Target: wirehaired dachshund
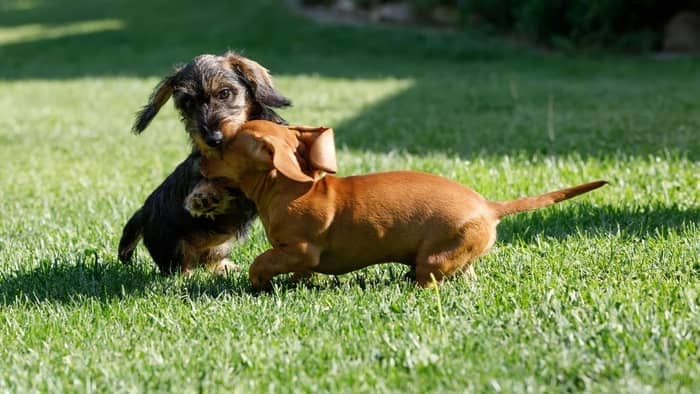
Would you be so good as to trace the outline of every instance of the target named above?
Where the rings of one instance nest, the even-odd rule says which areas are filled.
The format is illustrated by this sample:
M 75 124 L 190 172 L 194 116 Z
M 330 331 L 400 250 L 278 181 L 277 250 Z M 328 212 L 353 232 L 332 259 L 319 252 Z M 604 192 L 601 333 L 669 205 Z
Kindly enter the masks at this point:
M 267 70 L 256 62 L 233 52 L 221 55 L 201 55 L 164 78 L 155 88 L 148 102 L 137 115 L 132 131 L 138 134 L 144 130 L 169 98 L 173 97 L 175 107 L 181 116 L 193 147 L 192 153 L 150 194 L 140 209 L 135 212 L 125 225 L 118 249 L 119 260 L 125 263 L 129 263 L 140 238 L 163 275 L 179 272 L 191 273 L 194 268 L 204 265 L 221 275 L 237 267 L 227 259 L 234 240 L 244 235 L 256 215 L 256 205 L 237 188 L 226 185 L 219 180 L 202 178 L 199 164 L 203 156 L 211 155 L 224 142 L 220 125 L 236 128 L 250 119 L 263 119 L 280 124 L 286 123 L 272 108 L 286 107 L 292 103 L 277 91 Z

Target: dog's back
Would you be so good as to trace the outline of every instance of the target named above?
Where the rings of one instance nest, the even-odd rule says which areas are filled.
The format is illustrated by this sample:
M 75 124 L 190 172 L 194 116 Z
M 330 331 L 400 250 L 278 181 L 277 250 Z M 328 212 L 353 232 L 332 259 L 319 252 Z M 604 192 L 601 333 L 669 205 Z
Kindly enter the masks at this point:
M 381 262 L 395 261 L 411 265 L 426 251 L 464 249 L 470 260 L 486 252 L 495 242 L 497 225 L 502 215 L 543 207 L 602 186 L 606 182 L 594 182 L 534 197 L 499 203 L 490 202 L 473 190 L 461 184 L 436 175 L 411 171 L 395 171 L 340 178 L 329 175 L 317 181 L 308 194 L 292 204 L 299 204 L 297 209 L 292 205 L 292 210 L 317 218 L 332 217 L 332 224 L 325 232 L 322 251 L 316 271 L 331 274 L 339 274 Z M 310 222 L 299 217 L 300 222 Z M 503 211 L 506 206 L 510 211 Z
M 413 265 L 421 243 L 438 235 L 450 238 L 449 234 L 457 232 L 467 223 L 485 215 L 491 216 L 491 211 L 482 196 L 467 187 L 442 177 L 425 173 L 409 171 L 395 171 L 340 178 L 329 175 L 317 181 L 308 196 L 292 203 L 300 205 L 299 212 L 308 212 L 308 207 L 315 207 L 321 211 L 332 212 L 332 226 L 327 232 L 327 238 L 317 271 L 324 273 L 338 274 L 381 262 L 393 261 Z M 321 218 L 323 213 L 311 213 Z M 318 192 L 326 189 L 333 192 Z

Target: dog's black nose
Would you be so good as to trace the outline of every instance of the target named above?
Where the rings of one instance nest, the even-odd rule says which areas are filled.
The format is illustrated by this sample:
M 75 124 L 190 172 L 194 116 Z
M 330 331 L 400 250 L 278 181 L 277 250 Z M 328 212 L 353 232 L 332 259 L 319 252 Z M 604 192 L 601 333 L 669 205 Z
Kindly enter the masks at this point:
M 205 137 L 205 142 L 211 147 L 216 147 L 222 144 L 223 142 L 223 136 L 222 132 L 217 130 L 211 133 Z

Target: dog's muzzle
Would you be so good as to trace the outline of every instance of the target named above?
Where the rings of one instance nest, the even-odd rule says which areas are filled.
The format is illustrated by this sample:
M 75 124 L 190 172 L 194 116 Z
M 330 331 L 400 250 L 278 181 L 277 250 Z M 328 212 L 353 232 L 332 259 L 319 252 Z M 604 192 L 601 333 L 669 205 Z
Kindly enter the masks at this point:
M 217 130 L 215 131 L 207 134 L 204 139 L 206 144 L 212 148 L 220 146 L 223 142 L 223 134 L 221 131 Z

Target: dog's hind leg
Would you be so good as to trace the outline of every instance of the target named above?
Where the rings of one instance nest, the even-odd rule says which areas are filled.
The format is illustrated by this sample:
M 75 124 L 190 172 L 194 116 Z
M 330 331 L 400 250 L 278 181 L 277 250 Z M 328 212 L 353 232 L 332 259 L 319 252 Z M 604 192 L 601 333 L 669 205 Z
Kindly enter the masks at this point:
M 184 241 L 178 241 L 177 236 L 166 228 L 158 228 L 156 232 L 152 229 L 144 233 L 144 243 L 154 261 L 163 275 L 171 275 L 180 271 L 184 271 L 185 253 L 188 250 L 187 245 Z
M 446 240 L 442 239 L 425 242 L 418 254 L 416 260 L 416 283 L 423 287 L 430 287 L 444 278 L 451 276 L 459 272 L 463 272 L 472 278 L 476 277 L 473 267 L 473 261 L 488 251 L 496 240 L 496 227 L 492 220 L 485 220 L 481 218 L 476 218 L 465 223 L 451 239 Z
M 230 273 L 240 271 L 241 266 L 228 259 L 229 256 L 232 249 L 232 242 L 229 241 L 208 249 L 203 252 L 200 257 L 200 264 L 204 265 L 210 271 L 221 276 L 228 276 Z

